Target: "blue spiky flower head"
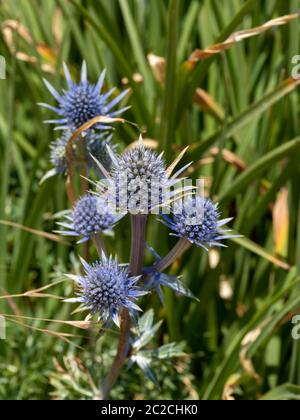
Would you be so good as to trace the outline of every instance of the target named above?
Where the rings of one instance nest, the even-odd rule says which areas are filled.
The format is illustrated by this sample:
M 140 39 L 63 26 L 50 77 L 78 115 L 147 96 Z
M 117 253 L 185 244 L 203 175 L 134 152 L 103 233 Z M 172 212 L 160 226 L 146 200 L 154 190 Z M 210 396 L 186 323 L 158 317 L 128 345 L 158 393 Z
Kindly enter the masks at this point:
M 76 204 L 73 210 L 65 215 L 66 222 L 59 223 L 65 230 L 60 232 L 61 234 L 71 236 L 79 236 L 83 238 L 78 242 L 83 242 L 89 239 L 94 234 L 111 230 L 115 225 L 124 215 L 118 215 L 112 212 L 108 202 L 102 198 L 94 195 L 86 194 Z
M 73 132 L 87 122 L 97 116 L 115 117 L 123 113 L 127 108 L 114 111 L 113 108 L 127 95 L 128 91 L 125 91 L 112 100 L 109 99 L 116 89 L 112 89 L 108 92 L 104 94 L 101 93 L 103 87 L 105 76 L 105 71 L 102 72 L 96 85 L 90 83 L 87 79 L 87 67 L 85 62 L 83 62 L 81 73 L 81 80 L 77 85 L 72 79 L 68 67 L 64 63 L 64 70 L 68 86 L 68 90 L 64 90 L 60 95 L 55 88 L 46 80 L 43 81 L 50 92 L 58 102 L 58 107 L 54 107 L 48 104 L 42 103 L 38 104 L 55 112 L 59 117 L 54 120 L 49 120 L 45 122 L 57 125 L 58 129 L 68 129 Z M 99 124 L 94 127 L 100 129 L 108 129 L 107 125 Z
M 136 145 L 127 150 L 121 155 L 117 155 L 108 147 L 112 162 L 112 168 L 109 174 L 102 171 L 106 177 L 105 184 L 107 188 L 107 196 L 115 201 L 116 208 L 134 214 L 148 214 L 154 209 L 158 211 L 159 207 L 169 204 L 176 194 L 175 186 L 181 182 L 179 176 L 189 165 L 186 166 L 173 175 L 173 171 L 183 155 L 183 152 L 170 167 L 167 167 L 163 157 L 163 153 L 159 154 L 155 151 L 146 147 L 141 136 Z M 101 163 L 98 168 L 102 169 Z M 182 194 L 183 189 L 179 190 Z
M 103 252 L 102 260 L 90 265 L 82 259 L 83 268 L 84 266 L 85 276 L 70 276 L 77 284 L 79 288 L 78 297 L 73 299 L 69 299 L 68 301 L 81 303 L 89 311 L 91 315 L 99 314 L 99 320 L 107 321 L 111 319 L 119 326 L 119 314 L 122 309 L 127 308 L 131 312 L 141 309 L 133 302 L 139 297 L 148 293 L 135 285 L 141 277 L 131 277 L 126 266 L 119 265 L 118 260 L 111 257 L 106 257 Z
M 221 220 L 217 204 L 214 203 L 209 199 L 198 196 L 189 196 L 184 198 L 181 202 L 173 204 L 172 218 L 162 214 L 163 222 L 176 233 L 172 235 L 178 237 L 187 239 L 190 242 L 202 247 L 207 250 L 211 246 L 225 246 L 219 241 L 236 237 L 235 235 L 230 235 L 228 230 L 221 230 L 220 228 L 232 220 L 231 218 Z

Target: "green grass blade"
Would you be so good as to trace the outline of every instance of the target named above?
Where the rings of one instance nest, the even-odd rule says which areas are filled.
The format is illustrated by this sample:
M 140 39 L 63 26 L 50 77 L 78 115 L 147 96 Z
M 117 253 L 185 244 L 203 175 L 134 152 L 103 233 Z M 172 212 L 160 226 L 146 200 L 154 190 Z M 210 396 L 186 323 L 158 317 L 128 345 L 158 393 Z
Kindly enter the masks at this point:
M 278 147 L 267 154 L 253 164 L 244 172 L 236 178 L 236 179 L 226 191 L 221 194 L 220 198 L 220 202 L 224 202 L 233 197 L 239 193 L 248 185 L 255 180 L 261 174 L 267 169 L 274 164 L 285 158 L 290 156 L 292 157 L 294 153 L 297 153 L 300 148 L 300 137 L 296 138 Z

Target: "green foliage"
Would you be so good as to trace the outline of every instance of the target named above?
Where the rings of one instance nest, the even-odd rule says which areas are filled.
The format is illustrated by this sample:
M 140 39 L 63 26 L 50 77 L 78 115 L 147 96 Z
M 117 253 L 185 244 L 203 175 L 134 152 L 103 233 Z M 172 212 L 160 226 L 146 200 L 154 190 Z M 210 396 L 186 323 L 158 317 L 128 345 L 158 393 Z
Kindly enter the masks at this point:
M 77 76 L 83 58 L 87 61 L 91 80 L 95 80 L 103 66 L 107 69 L 109 89 L 114 84 L 121 90 L 128 85 L 132 92 L 126 119 L 135 123 L 172 160 L 184 146 L 190 146 L 186 159 L 195 161 L 190 176 L 194 179 L 204 176 L 208 193 L 219 202 L 223 216 L 235 216 L 234 229 L 246 236 L 231 242 L 228 249 L 208 254 L 194 247 L 169 272 L 173 276 L 183 275 L 181 282 L 200 302 L 179 296 L 165 289 L 165 307 L 161 307 L 158 297 L 151 298 L 152 312 L 146 312 L 140 326 L 141 335 L 136 345 L 135 363 L 124 370 L 112 394 L 112 398 L 286 399 L 299 399 L 300 373 L 300 344 L 291 337 L 291 317 L 299 311 L 300 240 L 299 133 L 299 95 L 296 82 L 290 79 L 292 56 L 299 54 L 299 20 L 294 21 L 238 43 L 227 51 L 193 64 L 187 60 L 193 51 L 224 40 L 235 31 L 259 26 L 276 17 L 296 12 L 299 7 L 298 0 L 152 0 L 145 2 L 138 0 L 7 0 L 0 2 L 1 30 L 0 54 L 7 60 L 7 79 L 0 82 L 0 219 L 39 231 L 35 234 L 0 222 L 0 297 L 40 288 L 60 278 L 62 273 L 71 272 L 77 259 L 77 250 L 74 245 L 50 240 L 41 233 L 55 230 L 54 215 L 68 207 L 63 176 L 52 178 L 39 185 L 43 176 L 49 169 L 49 145 L 55 134 L 43 122 L 50 113 L 37 107 L 35 103 L 52 101 L 41 80 L 45 77 L 58 87 L 63 86 L 62 61 L 66 61 Z M 100 380 L 107 371 L 115 352 L 118 337 L 114 330 L 101 335 L 95 328 L 88 330 L 57 322 L 83 321 L 82 314 L 72 314 L 72 307 L 55 297 L 0 298 L 0 313 L 8 315 L 7 341 L 0 341 L 0 399 L 90 399 L 97 396 Z M 129 225 L 123 220 L 114 236 L 106 240 L 109 250 L 118 253 L 121 262 L 127 262 L 130 245 Z M 171 238 L 164 241 L 168 230 L 153 219 L 149 224 L 149 244 L 162 256 L 175 241 Z M 137 139 L 138 131 L 133 125 L 116 127 L 115 140 L 124 148 Z M 146 56 L 150 53 L 167 58 L 164 77 L 157 81 L 158 68 L 150 65 Z M 64 282 L 42 293 L 66 297 L 72 294 L 71 282 Z M 194 98 L 196 88 L 202 88 L 210 95 L 209 100 Z M 151 380 L 146 380 L 137 365 L 145 369 Z M 152 256 L 148 252 L 147 263 L 151 264 Z

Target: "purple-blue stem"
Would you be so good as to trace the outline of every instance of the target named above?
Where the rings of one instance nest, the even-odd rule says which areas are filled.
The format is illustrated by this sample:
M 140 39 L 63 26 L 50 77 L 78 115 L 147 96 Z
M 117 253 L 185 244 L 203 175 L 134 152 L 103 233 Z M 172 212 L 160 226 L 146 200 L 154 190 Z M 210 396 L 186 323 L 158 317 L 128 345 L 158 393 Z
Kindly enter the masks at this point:
M 162 272 L 172 265 L 175 261 L 179 258 L 191 247 L 191 243 L 185 238 L 181 238 L 169 253 L 163 258 L 154 266 L 153 271 L 158 272 Z
M 107 399 L 111 390 L 118 378 L 130 351 L 130 333 L 131 321 L 129 312 L 127 309 L 123 309 L 121 316 L 120 335 L 117 353 L 111 368 L 103 383 L 101 391 L 101 399 L 103 400 Z M 131 247 L 130 270 L 131 276 L 138 276 L 142 274 L 145 249 L 145 240 L 147 216 L 139 214 L 140 215 L 132 215 L 131 220 L 132 228 L 131 226 L 132 236 Z

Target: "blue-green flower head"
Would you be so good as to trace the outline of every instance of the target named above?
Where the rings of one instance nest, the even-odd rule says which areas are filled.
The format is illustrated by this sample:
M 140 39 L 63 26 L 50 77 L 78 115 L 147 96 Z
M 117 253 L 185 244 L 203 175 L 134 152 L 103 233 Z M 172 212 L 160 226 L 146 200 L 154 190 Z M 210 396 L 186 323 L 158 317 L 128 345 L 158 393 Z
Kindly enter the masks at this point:
M 123 113 L 128 108 L 124 108 L 119 110 L 113 110 L 122 100 L 127 95 L 128 91 L 125 91 L 113 99 L 110 99 L 115 90 L 115 88 L 104 94 L 102 92 L 105 76 L 105 71 L 102 72 L 96 85 L 90 83 L 87 79 L 87 69 L 85 61 L 82 66 L 81 79 L 77 85 L 72 79 L 68 68 L 64 63 L 64 69 L 68 87 L 67 90 L 63 90 L 62 94 L 58 93 L 56 89 L 45 79 L 44 83 L 59 105 L 56 107 L 42 103 L 38 104 L 53 111 L 58 115 L 57 119 L 45 121 L 56 125 L 58 129 L 68 129 L 73 132 L 92 119 L 98 116 L 115 117 Z M 104 124 L 96 124 L 94 128 L 107 130 L 109 127 Z
M 111 319 L 119 326 L 119 315 L 121 310 L 125 308 L 132 312 L 140 309 L 134 301 L 139 297 L 148 294 L 136 285 L 140 277 L 131 277 L 128 268 L 119 264 L 117 259 L 106 257 L 103 253 L 102 260 L 90 265 L 82 259 L 85 275 L 81 276 L 69 276 L 75 280 L 78 286 L 78 297 L 69 301 L 81 303 L 92 315 L 99 315 L 99 320 L 107 321 Z
M 112 212 L 107 200 L 94 195 L 87 194 L 78 201 L 71 212 L 65 216 L 66 222 L 60 223 L 58 224 L 66 230 L 60 232 L 61 234 L 71 236 L 78 236 L 83 238 L 78 242 L 83 242 L 89 239 L 94 234 L 111 230 L 115 225 L 124 215 L 117 215 Z
M 162 215 L 163 220 L 166 225 L 175 232 L 173 235 L 178 237 L 187 239 L 190 242 L 206 249 L 213 246 L 224 246 L 220 241 L 227 239 L 234 238 L 236 235 L 230 235 L 228 230 L 219 229 L 232 220 L 231 218 L 221 220 L 218 206 L 209 199 L 198 196 L 189 196 L 184 198 L 181 202 L 174 204 L 171 218 L 165 215 Z

